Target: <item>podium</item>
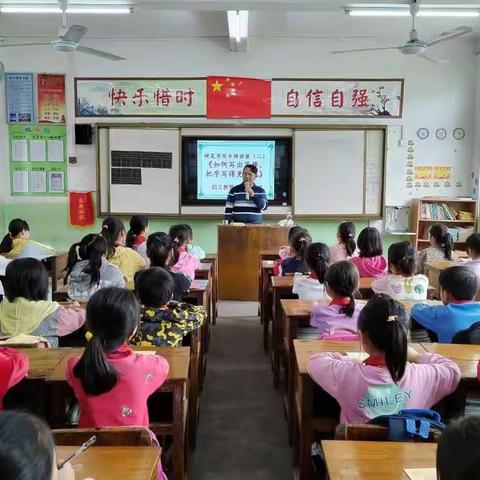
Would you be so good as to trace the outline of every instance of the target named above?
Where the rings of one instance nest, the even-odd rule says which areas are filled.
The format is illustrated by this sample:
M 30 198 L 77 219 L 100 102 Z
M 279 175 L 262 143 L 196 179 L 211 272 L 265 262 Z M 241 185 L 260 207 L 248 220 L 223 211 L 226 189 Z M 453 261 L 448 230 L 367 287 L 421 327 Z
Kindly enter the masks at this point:
M 259 252 L 263 250 L 279 249 L 280 247 L 288 244 L 288 232 L 290 228 L 258 224 L 248 224 L 244 225 L 218 225 L 218 298 L 222 300 L 253 301 L 258 301 L 259 295 Z

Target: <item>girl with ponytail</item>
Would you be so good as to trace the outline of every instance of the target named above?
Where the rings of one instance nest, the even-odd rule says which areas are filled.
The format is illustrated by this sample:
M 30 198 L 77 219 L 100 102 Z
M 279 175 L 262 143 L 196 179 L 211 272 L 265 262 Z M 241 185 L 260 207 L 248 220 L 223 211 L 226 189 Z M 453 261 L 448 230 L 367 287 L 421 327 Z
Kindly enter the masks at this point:
M 330 259 L 328 246 L 322 243 L 312 243 L 307 248 L 305 256 L 305 262 L 311 273 L 307 276 L 297 272 L 295 276 L 292 293 L 297 294 L 300 300 L 321 300 L 325 299 L 325 278 Z
M 72 245 L 69 251 L 66 277 L 69 277 L 69 287 L 68 294 L 69 298 L 79 301 L 87 301 L 95 291 L 106 287 L 113 286 L 123 288 L 125 285 L 125 281 L 121 272 L 116 266 L 108 263 L 106 259 L 106 243 L 104 238 L 98 234 L 88 234 L 79 242 Z
M 358 318 L 358 329 L 360 333 L 362 347 L 368 356 L 363 362 L 338 353 L 323 353 L 312 356 L 308 365 L 308 372 L 315 382 L 323 389 L 337 400 L 341 408 L 340 423 L 364 423 L 377 416 L 397 413 L 402 409 L 428 409 L 455 390 L 461 378 L 461 372 L 456 363 L 438 354 L 426 353 L 418 353 L 407 345 L 407 331 L 405 325 L 407 321 L 407 313 L 403 305 L 386 295 L 374 295 L 362 310 Z
M 419 262 L 418 273 L 425 273 L 425 265 L 427 262 L 448 260 L 449 261 L 456 261 L 457 258 L 453 251 L 454 245 L 453 239 L 446 226 L 442 224 L 432 225 L 429 231 L 431 246 L 421 251 L 419 255 Z
M 280 272 L 282 276 L 293 274 L 297 272 L 304 273 L 308 273 L 309 270 L 305 262 L 305 256 L 307 248 L 312 242 L 312 238 L 307 230 L 301 229 L 296 232 L 290 240 L 291 256 L 290 258 L 286 258 L 280 265 Z
M 359 280 L 358 272 L 355 266 L 347 261 L 340 261 L 330 266 L 326 272 L 325 279 L 326 293 L 331 299 L 330 304 L 323 304 L 313 307 L 310 321 L 310 325 L 317 328 L 320 337 L 340 333 L 357 334 L 357 319 L 360 312 L 363 307 L 363 303 L 355 302 L 354 295 L 358 288 Z
M 330 260 L 331 264 L 344 260 L 347 260 L 356 254 L 356 247 L 355 236 L 356 232 L 355 225 L 351 222 L 343 222 L 339 224 L 337 234 L 337 244 L 330 246 Z
M 189 226 L 185 224 L 178 224 L 170 227 L 169 234 L 172 240 L 173 254 L 171 261 L 171 272 L 182 273 L 192 281 L 195 277 L 195 270 L 200 266 L 200 260 L 186 250 L 191 236 L 191 230 Z
M 117 218 L 113 217 L 107 217 L 102 224 L 101 234 L 105 240 L 107 248 L 106 254 L 106 258 L 108 262 L 118 267 L 122 273 L 125 279 L 125 285 L 128 290 L 134 290 L 134 276 L 136 272 L 145 268 L 146 264 L 145 260 L 135 251 L 130 248 L 125 247 L 125 241 L 126 237 L 123 222 Z
M 148 234 L 149 221 L 147 217 L 143 215 L 133 215 L 130 220 L 130 228 L 126 236 L 125 246 L 134 250 L 139 253 L 141 257 L 147 260 L 146 249 L 146 241 Z
M 166 360 L 158 355 L 141 355 L 134 352 L 127 344 L 137 332 L 139 317 L 139 305 L 134 293 L 120 288 L 108 287 L 94 293 L 87 304 L 86 313 L 87 337 L 88 343 L 81 357 L 74 357 L 68 360 L 66 377 L 80 405 L 79 427 L 86 428 L 141 426 L 149 428 L 149 421 L 147 403 L 148 397 L 162 385 L 168 376 L 169 366 Z
M 390 274 L 385 277 L 377 278 L 372 284 L 372 288 L 375 293 L 384 293 L 399 301 L 407 300 L 416 301 L 423 301 L 427 299 L 427 292 L 429 282 L 427 276 L 420 274 L 415 276 L 416 262 L 416 252 L 414 247 L 408 241 L 404 241 L 391 244 L 388 251 L 388 259 Z

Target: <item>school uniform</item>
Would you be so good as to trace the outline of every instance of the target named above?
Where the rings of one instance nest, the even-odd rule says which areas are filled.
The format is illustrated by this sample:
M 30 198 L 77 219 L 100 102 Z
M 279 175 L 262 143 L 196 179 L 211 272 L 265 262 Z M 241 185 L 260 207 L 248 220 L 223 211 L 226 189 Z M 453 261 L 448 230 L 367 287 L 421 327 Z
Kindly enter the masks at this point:
M 324 284 L 319 282 L 319 281 L 314 274 L 307 276 L 297 272 L 294 277 L 294 282 L 292 290 L 292 293 L 297 294 L 300 300 L 322 300 L 326 298 L 326 293 Z
M 340 261 L 344 261 L 348 260 L 354 256 L 358 256 L 358 251 L 356 250 L 351 257 L 347 254 L 346 247 L 344 243 L 340 242 L 336 244 L 329 247 L 330 259 L 330 265 Z
M 442 305 L 431 306 L 424 304 L 414 304 L 411 310 L 411 317 L 419 324 L 425 328 L 435 333 L 438 337 L 438 342 L 443 343 L 451 343 L 453 336 L 460 331 L 467 329 L 473 324 L 480 320 L 480 302 L 466 301 L 460 301 Z
M 0 304 L 0 335 L 7 336 L 13 336 L 25 334 L 42 337 L 47 339 L 51 347 L 58 347 L 58 337 L 67 335 L 79 329 L 85 322 L 85 309 L 80 307 L 77 303 L 66 309 L 56 302 L 48 301 L 31 301 L 20 297 L 11 302 L 5 298 Z
M 196 306 L 186 303 L 172 301 L 167 306 L 160 308 L 141 306 L 140 313 L 140 324 L 137 333 L 132 341 L 133 344 L 142 346 L 173 347 L 181 346 L 182 339 L 189 333 L 201 327 L 205 320 L 207 315 L 204 309 L 200 306 Z
M 165 358 L 157 355 L 144 355 L 136 354 L 128 345 L 123 345 L 112 352 L 105 353 L 106 357 L 118 373 L 118 379 L 116 385 L 108 392 L 95 396 L 86 394 L 80 380 L 74 375 L 73 370 L 80 359 L 79 355 L 69 359 L 67 365 L 66 377 L 69 384 L 72 388 L 80 405 L 79 428 L 96 428 L 120 426 L 138 426 L 149 427 L 149 420 L 147 404 L 148 397 L 158 389 L 166 380 L 169 370 L 169 365 Z
M 16 349 L 5 347 L 0 347 L 0 411 L 3 410 L 2 402 L 7 392 L 10 388 L 18 383 L 28 374 L 29 364 L 29 360 L 28 356 Z
M 419 252 L 418 257 L 418 264 L 417 273 L 425 273 L 425 265 L 427 262 L 442 261 L 448 260 L 445 256 L 444 250 L 440 245 L 435 244 Z M 452 260 L 454 261 L 458 260 L 456 254 L 452 251 Z
M 378 278 L 372 282 L 372 290 L 378 294 L 386 294 L 399 301 L 410 301 L 423 301 L 427 299 L 427 295 L 429 282 L 428 278 L 424 275 L 415 275 L 408 277 L 401 275 L 392 274 L 384 277 Z
M 118 267 L 107 262 L 106 258 L 102 258 L 100 270 L 100 280 L 98 284 L 91 284 L 91 273 L 87 273 L 89 266 L 89 260 L 84 260 L 80 261 L 75 264 L 69 276 L 69 282 L 68 295 L 72 300 L 81 301 L 86 301 L 98 290 L 108 287 L 114 287 L 125 288 L 125 280 L 122 273 Z
M 113 254 L 109 257 L 107 257 L 107 261 L 119 268 L 125 278 L 125 288 L 132 290 L 134 289 L 134 276 L 136 272 L 146 268 L 146 261 L 135 251 L 133 249 L 122 246 L 116 246 Z
M 323 353 L 311 356 L 307 369 L 309 374 L 318 385 L 338 401 L 341 407 L 340 424 L 364 423 L 377 416 L 394 414 L 403 409 L 428 409 L 455 390 L 461 379 L 460 369 L 454 362 L 440 355 L 428 353 L 421 356 L 418 363 L 407 363 L 403 377 L 395 385 L 383 359 L 369 357 L 363 363 L 338 353 Z
M 42 260 L 49 257 L 55 255 L 55 249 L 47 245 L 30 240 L 30 239 L 19 238 L 12 240 L 12 248 L 9 252 L 5 252 L 3 255 L 8 259 L 21 258 L 34 258 L 38 260 Z
M 285 259 L 281 264 L 280 267 L 281 276 L 284 276 L 288 274 L 293 274 L 297 272 L 302 273 L 308 273 L 309 269 L 301 257 L 296 256 Z
M 385 276 L 388 272 L 388 263 L 385 257 L 381 255 L 371 257 L 363 257 L 359 256 L 350 258 L 349 261 L 354 264 L 357 268 L 359 272 L 359 277 L 380 277 Z
M 195 277 L 195 270 L 199 267 L 200 263 L 199 259 L 186 251 L 184 247 L 179 247 L 179 256 L 178 260 L 174 265 L 170 267 L 170 270 L 175 273 L 182 273 L 188 277 L 192 281 Z
M 345 306 L 346 302 L 338 301 L 333 300 L 329 305 L 315 305 L 311 311 L 310 325 L 317 328 L 318 334 L 319 336 L 326 335 L 331 335 L 337 333 L 351 333 L 356 334 L 358 330 L 357 325 L 358 316 L 364 305 L 363 303 L 356 302 L 354 311 L 352 317 L 347 316 L 346 314 L 341 312 L 342 307 Z

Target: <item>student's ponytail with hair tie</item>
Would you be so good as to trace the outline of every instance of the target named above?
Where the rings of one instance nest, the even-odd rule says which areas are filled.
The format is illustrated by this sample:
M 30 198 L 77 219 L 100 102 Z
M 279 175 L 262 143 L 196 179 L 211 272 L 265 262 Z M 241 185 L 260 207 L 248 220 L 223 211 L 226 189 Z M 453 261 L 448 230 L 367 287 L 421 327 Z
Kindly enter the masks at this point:
M 136 237 L 147 230 L 149 223 L 147 216 L 141 215 L 135 215 L 131 217 L 130 224 L 130 228 L 127 233 L 126 238 L 125 245 L 126 247 L 133 248 L 135 244 Z
M 358 328 L 378 350 L 384 354 L 385 358 L 385 362 L 393 381 L 396 383 L 401 380 L 405 372 L 407 360 L 407 332 L 405 325 L 407 318 L 407 314 L 404 306 L 387 295 L 379 294 L 375 294 L 368 302 L 359 314 L 358 323 Z
M 28 223 L 24 220 L 18 218 L 14 218 L 16 219 L 11 220 L 8 227 L 8 233 L 5 235 L 0 244 L 0 254 L 8 253 L 12 250 L 13 246 L 13 239 L 23 231 L 29 231 L 30 229 Z
M 316 242 L 317 243 L 312 243 L 306 248 L 305 255 L 305 262 L 308 268 L 314 271 L 320 284 L 322 284 L 325 282 L 325 278 L 330 260 L 330 255 L 328 246 L 322 243 Z
M 444 253 L 446 259 L 452 261 L 452 253 L 454 246 L 453 237 L 449 232 L 447 227 L 443 224 L 436 224 L 431 227 L 429 231 L 431 237 L 435 238 L 436 242 L 441 249 L 443 249 Z
M 346 305 L 341 307 L 340 311 L 351 318 L 355 311 L 355 302 L 354 293 L 358 290 L 359 275 L 357 267 L 348 261 L 340 261 L 331 265 L 328 269 L 325 278 L 325 282 L 328 283 L 328 287 L 340 297 L 349 298 L 349 303 Z
M 68 277 L 71 273 L 75 265 L 78 261 L 78 254 L 77 250 L 80 244 L 80 242 L 79 242 L 72 244 L 72 245 L 69 250 L 67 260 L 67 265 L 65 269 L 66 273 L 65 278 L 69 278 Z
M 352 222 L 343 222 L 339 224 L 338 231 L 338 236 L 340 240 L 344 245 L 346 250 L 347 256 L 352 257 L 356 249 L 355 235 L 356 231 L 355 226 Z

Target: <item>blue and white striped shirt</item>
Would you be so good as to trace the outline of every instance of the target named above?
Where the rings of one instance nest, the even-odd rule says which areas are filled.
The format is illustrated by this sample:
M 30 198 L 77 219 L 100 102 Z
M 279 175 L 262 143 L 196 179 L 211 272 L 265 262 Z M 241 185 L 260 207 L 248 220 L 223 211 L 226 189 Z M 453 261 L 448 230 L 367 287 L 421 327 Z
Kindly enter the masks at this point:
M 228 195 L 225 207 L 225 220 L 229 222 L 256 223 L 261 223 L 262 219 L 262 211 L 267 209 L 268 203 L 264 189 L 254 184 L 252 188 L 255 194 L 253 198 L 247 199 L 244 184 L 242 183 L 232 188 Z

